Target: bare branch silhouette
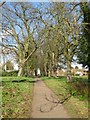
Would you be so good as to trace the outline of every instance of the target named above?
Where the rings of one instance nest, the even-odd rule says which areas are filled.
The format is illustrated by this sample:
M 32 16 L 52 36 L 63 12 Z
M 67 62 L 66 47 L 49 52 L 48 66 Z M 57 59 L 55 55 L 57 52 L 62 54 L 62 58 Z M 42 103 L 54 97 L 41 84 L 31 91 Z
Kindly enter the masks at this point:
M 3 6 L 3 3 L 4 5 L 6 1 L 3 1 L 0 5 L 0 7 Z

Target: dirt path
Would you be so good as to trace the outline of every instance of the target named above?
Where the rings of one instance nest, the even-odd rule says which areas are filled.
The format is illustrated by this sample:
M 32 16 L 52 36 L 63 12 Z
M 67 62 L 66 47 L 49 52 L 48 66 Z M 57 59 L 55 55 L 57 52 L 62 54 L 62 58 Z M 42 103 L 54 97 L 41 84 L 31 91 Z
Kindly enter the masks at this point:
M 35 78 L 36 82 L 34 84 L 34 93 L 32 107 L 32 113 L 31 117 L 34 118 L 70 118 L 70 117 L 67 113 L 67 112 L 64 108 L 62 104 L 58 104 L 54 102 L 56 101 L 57 103 L 57 99 L 58 99 L 56 95 L 55 97 L 55 94 L 47 87 L 43 81 L 37 78 L 36 80 Z

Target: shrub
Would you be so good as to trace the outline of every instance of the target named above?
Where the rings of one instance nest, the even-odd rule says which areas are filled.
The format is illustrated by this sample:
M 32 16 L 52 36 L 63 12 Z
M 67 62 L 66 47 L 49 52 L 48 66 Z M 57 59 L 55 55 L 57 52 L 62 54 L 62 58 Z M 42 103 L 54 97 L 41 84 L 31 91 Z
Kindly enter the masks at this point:
M 80 76 L 80 74 L 75 74 L 75 76 Z
M 18 71 L 14 71 L 6 72 L 8 71 L 3 71 L 1 75 L 2 76 L 17 76 L 18 75 Z

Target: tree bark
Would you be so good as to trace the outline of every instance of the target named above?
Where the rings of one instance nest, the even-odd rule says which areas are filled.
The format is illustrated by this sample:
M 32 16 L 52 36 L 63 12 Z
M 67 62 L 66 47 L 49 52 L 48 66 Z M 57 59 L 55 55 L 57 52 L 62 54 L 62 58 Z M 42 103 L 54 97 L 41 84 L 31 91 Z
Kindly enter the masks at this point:
M 20 67 L 18 74 L 18 76 L 22 76 L 23 67 Z
M 45 76 L 47 76 L 47 72 L 46 65 L 44 65 Z
M 90 66 L 88 69 L 88 82 L 90 82 Z
M 35 76 L 37 76 L 37 70 L 35 68 Z
M 48 77 L 51 77 L 51 70 L 48 70 Z
M 46 76 L 46 73 L 44 68 L 41 69 L 41 74 L 42 76 Z
M 67 82 L 72 82 L 72 78 L 71 71 L 71 62 L 69 61 L 67 61 Z

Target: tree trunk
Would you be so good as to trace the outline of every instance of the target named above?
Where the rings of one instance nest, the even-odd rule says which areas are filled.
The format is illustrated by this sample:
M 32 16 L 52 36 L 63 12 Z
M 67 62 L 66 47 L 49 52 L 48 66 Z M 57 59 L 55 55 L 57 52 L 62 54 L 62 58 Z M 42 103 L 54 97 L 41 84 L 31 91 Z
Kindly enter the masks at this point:
M 37 70 L 35 68 L 35 76 L 37 76 Z
M 72 78 L 71 71 L 71 62 L 69 61 L 67 61 L 67 82 L 72 82 Z
M 46 65 L 44 63 L 43 68 L 43 74 L 45 77 L 47 73 L 46 70 Z
M 90 66 L 88 69 L 88 82 L 90 82 Z
M 51 77 L 51 70 L 48 70 L 48 77 Z
M 41 74 L 42 76 L 46 76 L 46 73 L 44 69 L 42 69 Z
M 18 76 L 22 76 L 22 74 L 23 68 L 21 66 L 18 73 Z

